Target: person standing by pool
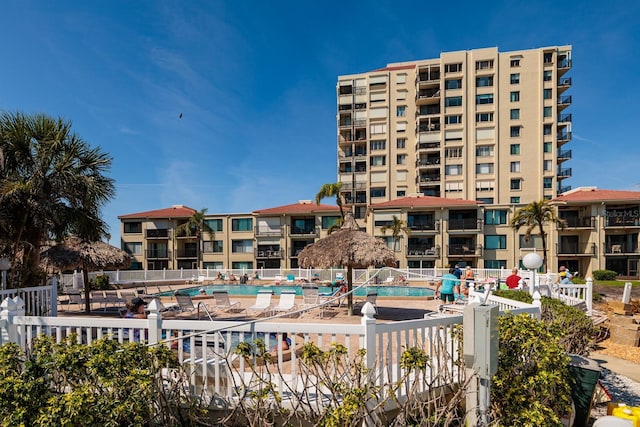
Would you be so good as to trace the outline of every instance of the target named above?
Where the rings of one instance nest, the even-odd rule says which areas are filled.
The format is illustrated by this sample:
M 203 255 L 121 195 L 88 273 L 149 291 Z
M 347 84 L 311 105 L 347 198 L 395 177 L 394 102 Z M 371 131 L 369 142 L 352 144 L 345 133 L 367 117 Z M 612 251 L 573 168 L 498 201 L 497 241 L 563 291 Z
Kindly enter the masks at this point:
M 455 284 L 454 289 L 454 294 L 460 294 L 460 289 L 462 274 L 459 264 L 455 264 L 452 274 L 456 277 L 457 281 Z
M 438 284 L 436 291 L 436 297 L 440 297 L 443 302 L 454 302 L 454 289 L 458 286 L 459 282 L 459 278 L 456 277 L 454 273 L 454 268 L 450 268 L 448 273 L 443 275 L 440 282 Z

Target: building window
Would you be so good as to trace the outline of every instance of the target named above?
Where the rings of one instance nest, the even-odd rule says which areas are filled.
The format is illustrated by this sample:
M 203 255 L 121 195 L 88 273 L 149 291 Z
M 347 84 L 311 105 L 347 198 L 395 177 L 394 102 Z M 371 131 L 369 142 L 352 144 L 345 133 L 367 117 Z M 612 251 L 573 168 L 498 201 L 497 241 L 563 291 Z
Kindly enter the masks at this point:
M 406 190 L 398 190 L 397 193 L 397 197 L 405 197 L 406 195 Z
M 506 249 L 506 235 L 485 235 L 485 249 Z
M 386 188 L 382 187 L 372 187 L 370 190 L 370 197 L 372 198 L 381 197 L 385 197 L 386 193 Z
M 370 143 L 370 149 L 371 151 L 378 150 L 385 150 L 386 146 L 386 140 L 372 140 Z
M 214 240 L 212 241 L 204 241 L 203 244 L 203 252 L 206 253 L 222 253 L 223 251 L 223 241 L 221 240 Z
M 238 231 L 242 232 L 247 231 L 252 231 L 253 225 L 252 227 L 253 219 L 251 218 L 241 218 L 237 219 L 232 219 L 232 231 L 236 232 Z
M 445 124 L 458 124 L 462 123 L 462 115 L 447 115 L 449 116 L 445 116 Z
M 511 59 L 510 64 L 511 68 L 520 67 L 520 59 Z
M 510 112 L 510 117 L 512 120 L 516 120 L 520 119 L 520 109 L 511 109 Z
M 511 126 L 510 129 L 510 137 L 520 137 L 520 131 L 521 127 L 519 126 Z
M 462 165 L 449 165 L 445 166 L 445 175 L 450 176 L 454 176 L 463 174 L 462 173 Z
M 551 160 L 544 160 L 543 163 L 543 170 L 546 171 L 552 171 L 553 167 L 553 164 Z
M 543 180 L 543 188 L 546 189 L 551 189 L 553 186 L 553 178 L 548 177 L 544 177 Z
M 476 116 L 476 122 L 493 122 L 494 117 L 494 113 L 477 113 Z
M 545 52 L 543 56 L 543 60 L 544 64 L 551 64 L 553 60 L 553 53 L 551 52 Z
M 406 83 L 406 80 L 407 74 L 401 73 L 403 74 L 397 74 L 396 77 L 396 83 L 398 84 L 402 84 Z
M 405 149 L 406 147 L 406 138 L 397 138 L 396 144 L 396 148 L 399 149 Z
M 547 124 L 543 125 L 543 131 L 544 135 L 551 135 L 552 133 L 552 125 L 550 124 Z
M 518 196 L 513 196 L 515 197 L 510 197 L 510 203 L 513 204 L 519 204 L 520 202 L 520 197 Z
M 407 156 L 406 154 L 398 154 L 396 160 L 397 160 L 396 163 L 398 165 L 405 165 Z
M 396 116 L 399 117 L 405 117 L 406 113 L 406 106 L 397 106 L 396 111 Z
M 221 219 L 209 219 L 204 221 L 214 232 L 219 232 L 223 231 L 223 220 Z
M 142 233 L 142 223 L 140 222 L 124 222 L 123 225 L 124 233 L 129 234 L 137 234 Z
M 477 181 L 476 182 L 476 191 L 480 192 L 485 191 L 493 191 L 495 186 L 495 181 L 483 181 L 479 180 Z
M 386 156 L 371 156 L 370 159 L 370 166 L 382 166 L 386 165 Z
M 462 63 L 452 63 L 450 64 L 445 64 L 444 69 L 445 67 L 445 73 L 450 73 L 461 72 L 462 70 Z
M 405 132 L 406 131 L 407 123 L 405 122 L 400 122 L 396 124 L 396 132 L 401 133 Z
M 463 190 L 463 186 L 462 182 L 448 182 L 450 183 L 445 183 L 445 192 L 460 192 Z
M 518 161 L 512 161 L 514 162 L 510 162 L 510 172 L 515 173 L 521 172 L 520 171 L 520 162 Z
M 490 157 L 494 155 L 494 147 L 492 146 L 480 146 L 476 147 L 476 156 L 479 157 Z
M 503 225 L 507 223 L 507 210 L 486 210 L 485 213 L 485 225 Z
M 510 147 L 510 154 L 513 155 L 519 155 L 520 153 L 520 144 L 511 144 Z
M 371 124 L 370 128 L 370 132 L 372 135 L 381 134 L 385 134 L 386 132 L 386 124 Z
M 519 84 L 520 82 L 520 74 L 518 73 L 512 73 L 510 76 L 510 83 L 513 84 Z
M 552 97 L 553 93 L 552 89 L 544 89 L 543 92 L 543 97 L 545 100 L 553 98 Z
M 458 89 L 462 88 L 462 79 L 454 79 L 450 80 L 446 80 L 445 83 L 445 88 L 448 89 Z
M 321 221 L 321 226 L 324 230 L 328 229 L 334 225 L 337 225 L 338 220 L 342 217 L 338 216 L 322 216 Z
M 494 198 L 490 197 L 480 197 L 482 198 L 478 198 L 477 201 L 483 204 L 493 204 Z
M 235 253 L 253 253 L 253 240 L 232 240 L 232 252 Z
M 494 172 L 494 164 L 492 163 L 480 163 L 476 165 L 476 174 L 490 174 Z
M 476 78 L 476 87 L 492 87 L 493 85 L 493 76 L 482 76 Z
M 494 61 L 492 60 L 484 60 L 482 61 L 476 61 L 476 70 L 481 70 L 492 69 Z
M 545 142 L 543 145 L 543 149 L 544 153 L 552 153 L 553 147 L 552 143 L 550 142 Z
M 545 118 L 552 117 L 552 107 L 548 106 L 550 107 L 544 107 L 543 114 Z
M 548 81 L 552 81 L 553 77 L 553 71 L 551 70 L 545 70 L 543 73 L 543 78 L 545 82 Z
M 493 104 L 494 95 L 492 94 L 479 94 L 481 95 L 476 95 L 476 105 Z
M 510 102 L 516 102 L 520 101 L 520 92 L 518 91 L 513 91 L 511 92 L 510 93 Z
M 125 242 L 124 245 L 124 251 L 131 255 L 142 255 L 142 242 Z
M 517 178 L 519 179 L 511 179 L 510 182 L 510 189 L 513 190 L 520 190 L 521 188 L 521 179 Z
M 462 148 L 458 147 L 459 148 L 446 148 L 445 151 L 445 157 L 448 158 L 461 158 L 462 156 Z
M 456 97 L 446 97 L 445 100 L 445 107 L 451 107 L 462 106 L 462 99 L 461 95 Z
M 484 268 L 489 269 L 497 269 L 495 270 L 505 269 L 507 266 L 507 261 L 505 260 L 489 260 L 485 259 L 484 262 Z

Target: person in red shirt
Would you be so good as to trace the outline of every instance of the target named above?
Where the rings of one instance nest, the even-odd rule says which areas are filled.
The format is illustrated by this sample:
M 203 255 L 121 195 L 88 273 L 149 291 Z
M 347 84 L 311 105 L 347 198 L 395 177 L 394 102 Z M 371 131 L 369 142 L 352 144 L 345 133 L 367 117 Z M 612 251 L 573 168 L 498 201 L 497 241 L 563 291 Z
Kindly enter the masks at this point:
M 521 279 L 521 277 L 516 273 L 518 273 L 518 269 L 513 267 L 512 274 L 507 277 L 505 282 L 507 286 L 509 289 L 513 289 L 517 288 Z

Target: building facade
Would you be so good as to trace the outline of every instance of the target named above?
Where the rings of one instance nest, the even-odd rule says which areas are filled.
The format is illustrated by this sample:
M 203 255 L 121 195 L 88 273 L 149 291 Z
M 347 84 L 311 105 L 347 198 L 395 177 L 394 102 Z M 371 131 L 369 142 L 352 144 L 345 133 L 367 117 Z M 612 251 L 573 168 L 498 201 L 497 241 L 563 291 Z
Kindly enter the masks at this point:
M 207 214 L 205 220 L 214 233 L 204 233 L 200 241 L 177 230 L 194 213 L 194 209 L 179 205 L 169 208 L 120 216 L 122 248 L 134 257 L 133 269 L 172 269 L 201 267 L 220 270 L 233 269 L 289 269 L 298 267 L 297 256 L 306 245 L 325 237 L 341 216 L 337 206 L 315 204 L 310 201 L 301 201 L 293 204 L 258 210 L 244 214 Z M 525 240 L 524 229 L 516 231 L 509 225 L 517 208 L 486 205 L 473 200 L 450 199 L 415 194 L 389 201 L 369 205 L 366 220 L 359 220 L 360 226 L 373 236 L 383 239 L 396 254 L 400 268 L 419 268 L 442 267 L 458 264 L 478 268 L 510 268 L 521 265 L 522 257 L 532 251 L 542 251 L 541 238 L 535 234 Z M 616 272 L 623 278 L 640 278 L 638 267 L 640 256 L 640 192 L 601 190 L 591 187 L 581 187 L 554 198 L 551 203 L 557 210 L 558 216 L 566 221 L 566 228 L 546 223 L 548 268 L 555 272 L 562 265 L 585 276 L 591 275 L 594 270 L 608 269 Z M 393 227 L 394 219 L 402 222 L 395 234 Z
M 570 189 L 565 180 L 571 176 L 571 169 L 566 166 L 572 154 L 565 146 L 571 139 L 572 115 L 566 112 L 573 99 L 567 93 L 572 79 L 565 74 L 571 70 L 571 46 L 555 46 L 536 49 L 500 53 L 494 48 L 442 53 L 439 58 L 391 64 L 367 73 L 339 76 L 337 84 L 337 123 L 338 181 L 343 183 L 342 192 L 345 201 L 353 207 L 356 218 L 364 218 L 367 206 L 417 193 L 438 197 L 479 201 L 489 205 L 516 206 L 545 198 L 550 199 Z

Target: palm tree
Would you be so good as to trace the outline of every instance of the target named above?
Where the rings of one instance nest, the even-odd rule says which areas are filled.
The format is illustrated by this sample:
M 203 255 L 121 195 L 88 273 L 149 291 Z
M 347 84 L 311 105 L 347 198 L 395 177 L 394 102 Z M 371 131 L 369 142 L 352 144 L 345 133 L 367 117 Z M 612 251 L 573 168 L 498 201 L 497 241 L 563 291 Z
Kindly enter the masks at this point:
M 316 204 L 319 205 L 321 200 L 328 197 L 336 196 L 336 203 L 340 210 L 342 221 L 345 215 L 343 209 L 341 190 L 343 183 L 338 181 L 337 183 L 325 184 L 322 185 L 318 193 L 316 194 L 315 199 Z
M 111 168 L 112 158 L 98 148 L 92 148 L 71 130 L 71 122 L 60 118 L 54 119 L 43 114 L 3 113 L 0 117 L 0 229 L 3 233 L 0 250 L 10 257 L 14 268 L 11 277 L 15 284 L 31 285 L 41 274 L 39 263 L 40 251 L 43 244 L 52 240 L 60 241 L 71 234 L 89 241 L 99 241 L 108 232 L 108 226 L 100 217 L 101 207 L 115 195 L 114 181 L 105 175 Z
M 195 211 L 186 222 L 178 226 L 176 230 L 180 233 L 184 233 L 187 237 L 194 235 L 196 239 L 196 256 L 198 268 L 200 269 L 201 245 L 203 233 L 206 232 L 213 236 L 215 231 L 205 220 L 206 213 L 208 209 L 204 208 L 199 211 Z
M 566 221 L 558 217 L 555 208 L 550 204 L 549 200 L 544 200 L 532 202 L 525 206 L 516 210 L 513 217 L 510 222 L 510 226 L 517 232 L 522 227 L 526 227 L 525 234 L 525 240 L 529 240 L 533 231 L 536 227 L 541 238 L 543 254 L 543 260 L 544 270 L 547 271 L 547 254 L 546 233 L 544 229 L 545 224 L 550 223 L 555 223 L 563 229 L 567 226 Z
M 405 225 L 405 221 L 401 220 L 398 216 L 394 215 L 393 214 L 391 224 L 381 227 L 381 231 L 384 235 L 389 230 L 391 231 L 394 243 L 394 250 L 398 251 L 397 247 L 399 242 L 399 237 L 402 232 L 408 235 L 411 233 L 411 229 Z

